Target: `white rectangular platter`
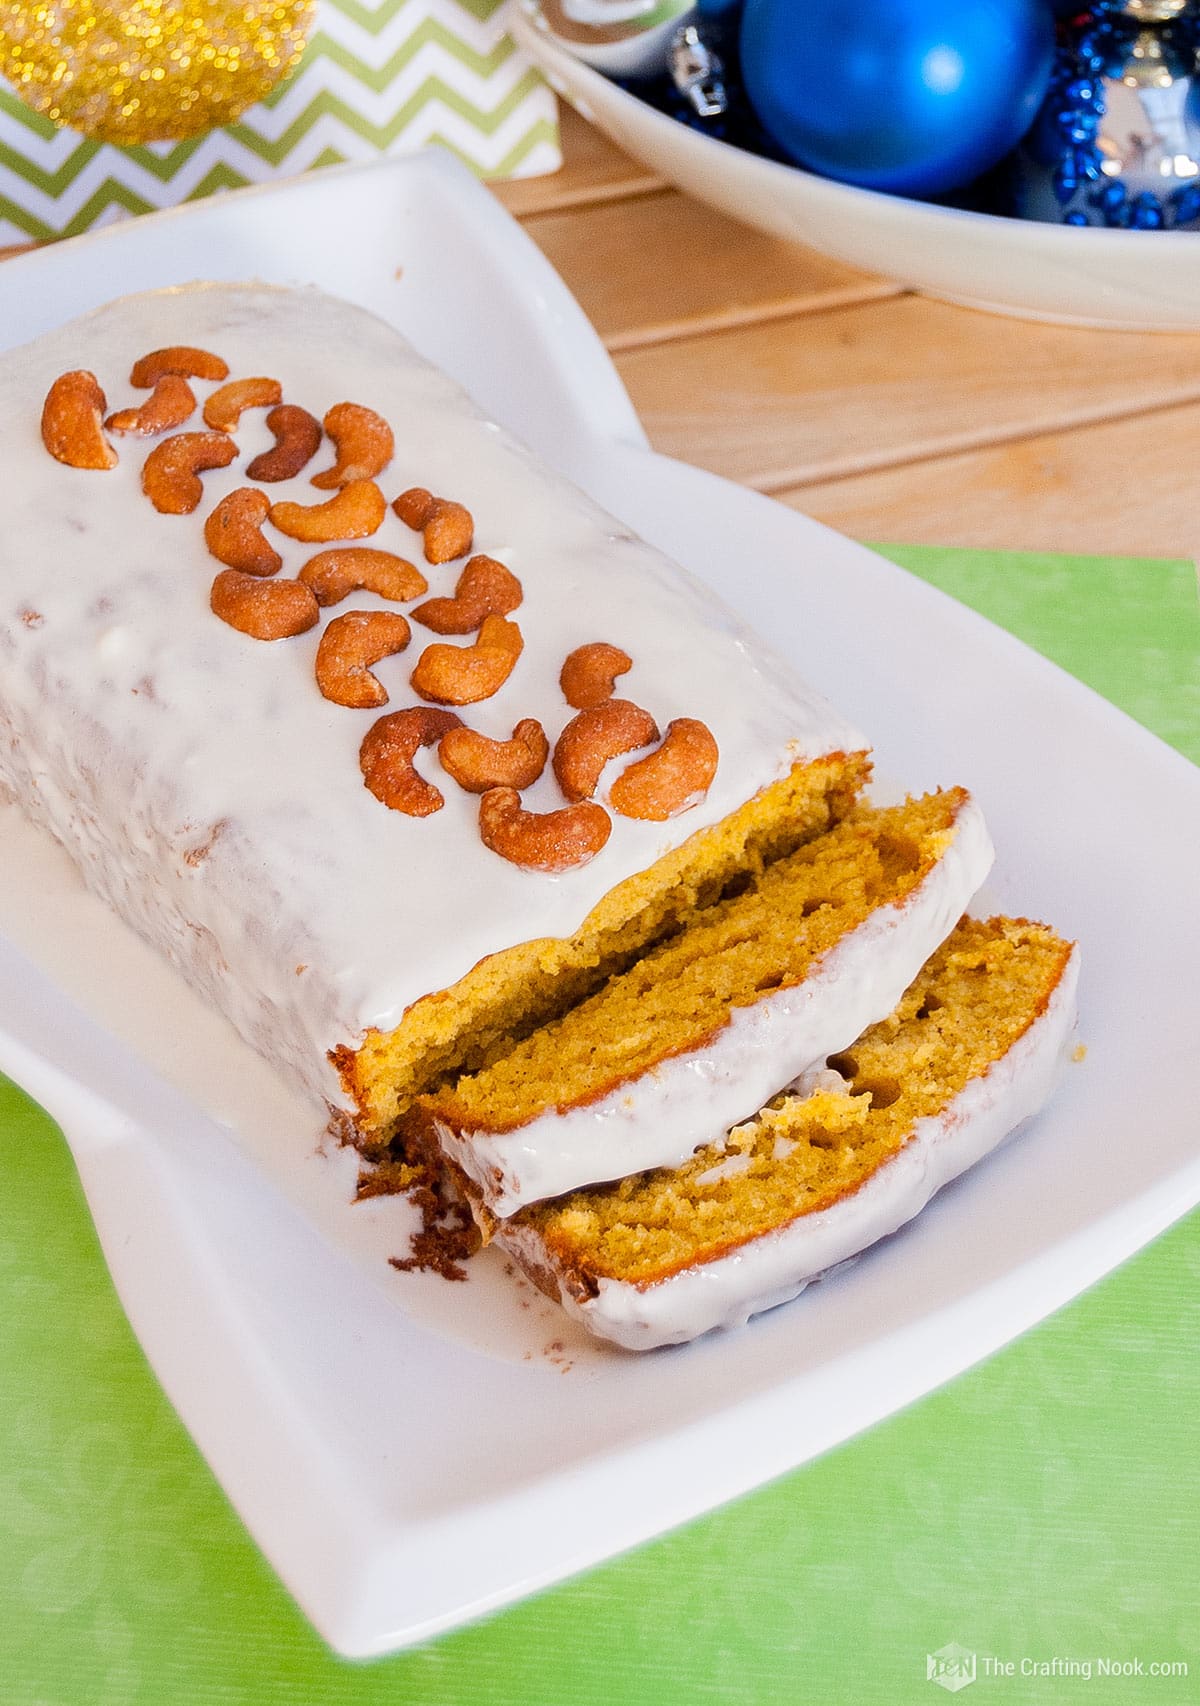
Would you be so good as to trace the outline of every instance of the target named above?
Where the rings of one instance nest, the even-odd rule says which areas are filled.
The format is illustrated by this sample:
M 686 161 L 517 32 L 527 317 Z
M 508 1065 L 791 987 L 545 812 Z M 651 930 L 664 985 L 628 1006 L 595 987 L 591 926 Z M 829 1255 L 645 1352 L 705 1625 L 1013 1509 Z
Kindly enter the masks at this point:
M 0 1066 L 50 1109 L 70 1142 L 115 1282 L 157 1375 L 252 1533 L 314 1624 L 340 1653 L 363 1658 L 422 1640 L 634 1544 L 809 1459 L 961 1371 L 1077 1293 L 1200 1200 L 1195 1033 L 1200 1007 L 1200 773 L 1097 697 L 988 623 L 860 547 L 769 501 L 651 453 L 601 344 L 540 254 L 484 191 L 445 157 L 429 156 L 214 201 L 65 244 L 0 268 L 0 344 L 12 345 L 122 292 L 205 277 L 317 283 L 389 318 L 493 412 L 625 520 L 707 580 L 875 738 L 880 772 L 912 788 L 963 781 L 980 795 L 1000 853 L 983 905 L 1047 918 L 1083 944 L 1083 1060 L 1034 1125 L 858 1264 L 741 1331 L 639 1359 L 589 1342 L 487 1251 L 465 1285 L 393 1272 L 385 1256 L 406 1250 L 409 1209 L 394 1199 L 352 1206 L 353 1161 L 322 1149 L 319 1118 L 80 886 L 64 856 L 7 808 L 0 815 Z

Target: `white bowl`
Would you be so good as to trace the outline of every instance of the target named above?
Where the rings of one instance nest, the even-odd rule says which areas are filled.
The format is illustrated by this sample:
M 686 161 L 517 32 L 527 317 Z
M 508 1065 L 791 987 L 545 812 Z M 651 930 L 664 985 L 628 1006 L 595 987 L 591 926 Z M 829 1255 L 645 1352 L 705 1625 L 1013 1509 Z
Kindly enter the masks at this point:
M 1057 226 L 966 212 L 848 186 L 755 155 L 695 131 L 631 95 L 573 57 L 548 35 L 539 0 L 522 0 L 512 26 L 521 43 L 541 65 L 553 87 L 602 132 L 681 189 L 744 222 L 929 294 L 994 312 L 1077 325 L 1140 330 L 1200 330 L 1200 233 L 1131 231 Z

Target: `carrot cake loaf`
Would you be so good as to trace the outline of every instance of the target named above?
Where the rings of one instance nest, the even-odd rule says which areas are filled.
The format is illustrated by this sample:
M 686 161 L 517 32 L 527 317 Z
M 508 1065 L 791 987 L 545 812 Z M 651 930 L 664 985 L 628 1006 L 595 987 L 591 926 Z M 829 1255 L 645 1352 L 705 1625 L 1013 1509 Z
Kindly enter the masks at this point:
M 648 1172 L 526 1209 L 498 1227 L 496 1237 L 539 1286 L 596 1334 L 635 1350 L 680 1342 L 774 1306 L 913 1218 L 941 1187 L 985 1155 L 1047 1100 L 1069 1045 L 1074 1024 L 1078 953 L 1046 927 L 1022 920 L 965 921 L 932 956 L 888 1019 L 866 1030 L 856 1043 L 676 1169 Z
M 871 771 L 867 742 L 699 583 L 539 462 L 381 320 L 318 291 L 201 284 L 122 299 L 0 359 L 0 442 L 7 506 L 0 546 L 0 787 L 64 845 L 91 886 L 180 969 L 269 1061 L 326 1105 L 336 1132 L 361 1150 L 378 1189 L 413 1188 L 430 1222 L 402 1265 L 436 1265 L 440 1214 L 452 1215 L 462 1249 L 493 1234 L 590 1329 L 632 1347 L 676 1342 L 775 1302 L 903 1221 L 1042 1101 L 1070 1019 L 1075 958 L 1048 930 L 1019 922 L 959 923 L 993 858 L 979 805 L 960 787 L 882 808 L 860 798 Z
M 0 442 L 7 506 L 0 548 L 0 784 L 69 850 L 89 884 L 178 966 L 267 1058 L 326 1102 L 366 1154 L 384 1155 L 414 1099 L 483 1069 L 524 1035 L 575 1005 L 708 908 L 847 816 L 870 770 L 865 741 L 699 583 L 546 468 L 379 319 L 316 291 L 205 284 L 124 298 L 0 359 Z

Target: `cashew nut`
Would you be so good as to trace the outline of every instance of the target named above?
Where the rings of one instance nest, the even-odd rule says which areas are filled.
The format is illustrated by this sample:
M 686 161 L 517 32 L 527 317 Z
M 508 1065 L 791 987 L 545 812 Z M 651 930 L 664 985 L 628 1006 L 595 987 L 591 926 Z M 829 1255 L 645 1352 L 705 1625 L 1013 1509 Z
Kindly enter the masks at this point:
M 606 642 L 593 642 L 573 650 L 564 662 L 560 675 L 560 686 L 568 703 L 577 710 L 589 709 L 611 699 L 616 678 L 632 669 L 632 658 L 621 649 Z
M 221 571 L 213 581 L 209 605 L 217 616 L 231 626 L 257 640 L 272 641 L 303 633 L 318 622 L 318 606 L 310 590 L 293 580 L 267 580 L 230 568 Z
M 424 650 L 411 676 L 411 684 L 420 697 L 439 703 L 461 705 L 478 702 L 495 694 L 511 673 L 523 648 L 523 640 L 519 627 L 499 616 L 488 616 L 482 624 L 476 641 L 469 647 L 457 647 L 441 643 L 433 643 Z
M 253 576 L 266 577 L 275 575 L 282 566 L 282 557 L 263 536 L 261 529 L 270 510 L 270 499 L 256 487 L 243 487 L 232 492 L 219 502 L 205 522 L 205 540 L 212 555 L 222 563 Z
M 41 432 L 44 446 L 56 460 L 71 467 L 93 470 L 109 470 L 118 464 L 118 455 L 103 434 L 102 420 L 106 404 L 105 395 L 95 375 L 87 370 L 73 370 L 56 379 L 46 397 L 41 418 Z
M 155 436 L 183 425 L 193 413 L 196 405 L 195 394 L 185 378 L 172 374 L 164 374 L 158 381 L 151 396 L 138 407 L 115 412 L 104 422 L 109 431 L 140 436 Z
M 444 797 L 439 789 L 416 772 L 412 762 L 419 748 L 432 745 L 462 722 L 455 712 L 419 706 L 386 715 L 378 720 L 366 734 L 360 748 L 360 766 L 367 789 L 387 807 L 415 817 L 429 816 L 443 807 Z
M 568 800 L 574 801 L 593 797 L 605 765 L 613 758 L 659 740 L 660 732 L 651 714 L 630 701 L 610 698 L 603 703 L 581 711 L 565 726 L 554 748 L 553 769 L 560 786 Z
M 299 571 L 299 578 L 313 590 L 320 605 L 324 607 L 338 603 L 352 591 L 362 589 L 390 601 L 401 602 L 417 597 L 429 588 L 426 579 L 412 563 L 389 552 L 369 547 L 347 546 L 324 551 L 311 558 Z
M 268 408 L 281 403 L 282 389 L 278 381 L 264 377 L 252 377 L 229 382 L 210 395 L 206 400 L 203 411 L 204 420 L 210 428 L 231 433 L 235 431 L 245 409 L 261 407 Z
M 427 561 L 436 564 L 464 556 L 470 551 L 473 540 L 474 524 L 470 511 L 458 503 L 433 496 L 426 488 L 408 489 L 393 502 L 393 509 L 402 521 L 412 529 L 422 532 L 424 553 Z
M 611 820 L 604 808 L 592 801 L 583 801 L 541 815 L 522 809 L 518 792 L 512 787 L 498 787 L 485 792 L 480 801 L 479 824 L 481 839 L 488 848 L 517 866 L 553 873 L 577 867 L 589 861 L 604 847 L 611 832 Z
M 203 350 L 188 346 L 170 346 L 150 353 L 136 362 L 131 372 L 130 383 L 137 389 L 151 389 L 167 374 L 218 382 L 228 378 L 229 367 L 221 358 Z
M 388 703 L 388 692 L 368 667 L 400 652 L 408 645 L 411 635 L 410 625 L 402 614 L 384 611 L 352 611 L 333 619 L 323 632 L 318 648 L 315 669 L 317 683 L 324 697 L 339 705 L 355 708 L 375 707 Z
M 530 787 L 542 774 L 549 752 L 549 744 L 541 724 L 536 719 L 528 718 L 518 722 L 509 741 L 498 741 L 465 726 L 453 730 L 443 737 L 439 747 L 439 758 L 444 769 L 468 792 L 482 794 L 490 789 L 503 786 L 518 789 Z
M 719 755 L 716 740 L 703 722 L 682 717 L 669 723 L 662 745 L 654 753 L 629 765 L 615 780 L 608 794 L 612 807 L 626 817 L 662 822 L 698 804 L 707 792 L 716 772 Z
M 416 531 L 421 531 L 432 516 L 438 502 L 427 488 L 414 487 L 408 489 L 397 497 L 392 506 L 396 514 L 407 526 Z
M 142 469 L 142 489 L 161 514 L 189 514 L 197 508 L 204 494 L 199 473 L 226 466 L 236 458 L 237 447 L 226 434 L 212 432 L 181 433 L 164 440 L 151 451 Z
M 322 438 L 322 429 L 319 422 L 307 411 L 295 405 L 281 404 L 272 408 L 265 421 L 275 440 L 273 447 L 255 457 L 247 466 L 247 477 L 266 483 L 275 483 L 292 478 L 299 474 L 316 453 Z
M 352 481 L 374 478 L 386 468 L 394 452 L 394 436 L 388 423 L 376 412 L 364 406 L 344 401 L 325 413 L 323 423 L 326 434 L 333 440 L 337 454 L 334 466 L 313 477 L 312 484 L 320 490 L 336 489 Z
M 507 615 L 521 604 L 523 593 L 520 581 L 500 562 L 486 555 L 476 555 L 469 560 L 459 576 L 453 597 L 439 597 L 429 600 L 413 611 L 413 618 L 441 635 L 460 635 L 476 632 L 487 615 Z
M 423 548 L 427 561 L 434 564 L 450 561 L 465 556 L 473 544 L 474 524 L 471 512 L 459 503 L 440 499 L 435 512 L 423 529 Z
M 383 521 L 387 506 L 380 489 L 372 481 L 357 481 L 347 485 L 324 503 L 308 506 L 293 502 L 276 503 L 271 509 L 270 518 L 274 526 L 289 537 L 308 543 L 322 543 L 363 538 L 375 533 Z

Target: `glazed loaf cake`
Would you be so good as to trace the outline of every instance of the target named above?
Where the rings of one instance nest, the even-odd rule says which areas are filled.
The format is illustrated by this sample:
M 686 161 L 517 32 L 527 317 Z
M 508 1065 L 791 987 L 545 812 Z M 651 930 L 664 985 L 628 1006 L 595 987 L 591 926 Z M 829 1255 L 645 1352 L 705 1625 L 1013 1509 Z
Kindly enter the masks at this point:
M 0 783 L 69 850 L 89 884 L 182 970 L 265 1057 L 332 1107 L 366 1153 L 381 1154 L 413 1100 L 489 1063 L 518 1036 L 570 1009 L 687 920 L 846 817 L 869 770 L 864 740 L 696 581 L 543 466 L 383 322 L 313 290 L 198 286 L 123 299 L 0 360 L 0 458 L 6 471 L 6 522 L 0 544 Z

